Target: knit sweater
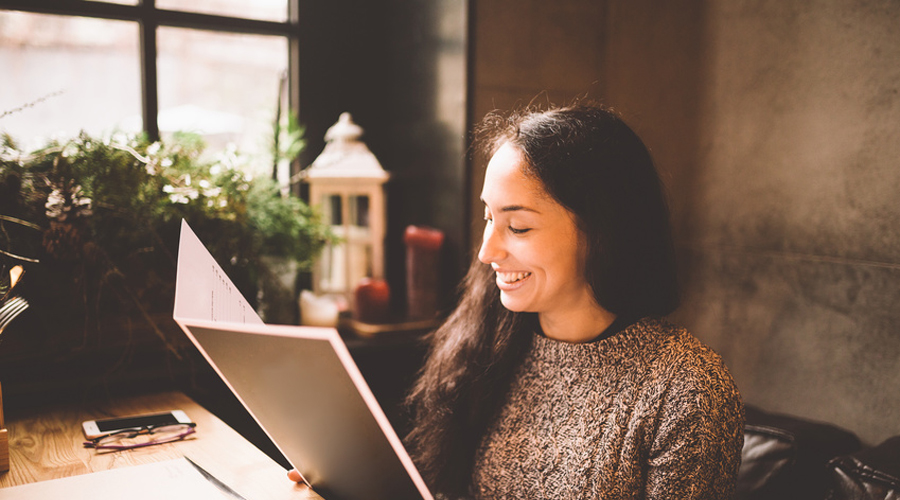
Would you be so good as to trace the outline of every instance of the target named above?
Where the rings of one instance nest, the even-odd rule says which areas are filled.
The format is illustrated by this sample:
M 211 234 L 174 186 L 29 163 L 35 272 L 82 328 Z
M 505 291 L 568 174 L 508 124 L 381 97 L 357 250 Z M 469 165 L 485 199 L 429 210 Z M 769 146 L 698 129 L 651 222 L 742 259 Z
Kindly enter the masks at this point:
M 645 318 L 606 340 L 579 344 L 560 342 L 535 334 L 532 346 L 515 373 L 504 404 L 484 435 L 475 454 L 472 494 L 477 499 L 517 498 L 533 499 L 729 499 L 733 497 L 743 440 L 743 407 L 738 390 L 719 356 L 684 330 L 665 321 Z

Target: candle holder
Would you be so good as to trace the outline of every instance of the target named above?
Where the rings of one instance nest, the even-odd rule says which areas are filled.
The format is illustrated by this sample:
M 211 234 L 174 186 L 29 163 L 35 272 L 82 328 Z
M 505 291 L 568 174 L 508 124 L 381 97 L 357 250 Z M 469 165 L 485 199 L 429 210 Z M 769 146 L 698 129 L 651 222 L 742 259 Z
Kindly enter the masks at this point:
M 354 290 L 362 278 L 384 278 L 384 242 L 386 223 L 386 203 L 383 185 L 391 176 L 382 167 L 375 156 L 360 139 L 363 129 L 353 122 L 350 113 L 343 113 L 337 122 L 325 134 L 326 145 L 323 151 L 312 164 L 301 172 L 301 179 L 309 184 L 310 204 L 318 206 L 339 240 L 326 246 L 316 263 L 313 272 L 313 290 L 316 294 L 341 296 L 349 302 L 353 300 Z

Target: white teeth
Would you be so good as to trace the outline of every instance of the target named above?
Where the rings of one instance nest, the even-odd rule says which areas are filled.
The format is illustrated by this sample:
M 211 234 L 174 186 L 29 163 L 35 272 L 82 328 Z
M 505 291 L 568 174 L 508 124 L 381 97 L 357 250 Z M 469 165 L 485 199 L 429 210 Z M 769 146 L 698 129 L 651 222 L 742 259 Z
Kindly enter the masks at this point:
M 501 272 L 497 272 L 497 275 L 501 281 L 509 284 L 514 283 L 526 278 L 532 274 L 529 272 L 519 272 L 515 273 Z

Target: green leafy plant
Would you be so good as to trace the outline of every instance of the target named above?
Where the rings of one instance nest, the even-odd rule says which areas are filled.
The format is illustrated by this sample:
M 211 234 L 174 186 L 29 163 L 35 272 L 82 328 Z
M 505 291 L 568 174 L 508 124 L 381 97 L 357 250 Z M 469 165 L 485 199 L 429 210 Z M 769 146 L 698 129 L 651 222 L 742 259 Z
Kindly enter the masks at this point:
M 90 343 L 91 333 L 104 315 L 131 315 L 146 323 L 174 354 L 180 348 L 154 319 L 154 313 L 171 314 L 179 227 L 182 218 L 188 222 L 252 304 L 260 279 L 267 275 L 262 256 L 280 256 L 299 263 L 300 269 L 308 269 L 332 234 L 317 212 L 298 198 L 283 195 L 273 179 L 249 176 L 245 167 L 249 159 L 232 150 L 223 151 L 210 160 L 201 160 L 205 145 L 196 135 L 177 134 L 167 142 L 149 142 L 137 136 L 92 137 L 84 133 L 70 140 L 52 142 L 35 151 L 23 152 L 8 134 L 0 139 L 0 262 L 3 271 L 20 264 L 29 272 L 20 287 L 32 310 L 45 311 L 42 329 L 53 330 L 53 321 L 84 325 L 83 345 Z M 60 342 L 73 348 L 71 338 Z

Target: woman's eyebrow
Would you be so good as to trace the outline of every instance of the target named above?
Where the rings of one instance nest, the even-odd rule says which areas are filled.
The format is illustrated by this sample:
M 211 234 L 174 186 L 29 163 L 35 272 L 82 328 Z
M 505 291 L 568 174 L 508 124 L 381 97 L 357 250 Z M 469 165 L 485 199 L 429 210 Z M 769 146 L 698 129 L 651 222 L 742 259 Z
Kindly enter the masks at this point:
M 540 211 L 526 206 L 520 205 L 508 205 L 501 208 L 497 211 L 503 213 L 510 212 L 525 211 L 535 213 L 539 215 Z M 483 199 L 481 200 L 485 207 L 485 209 L 490 210 L 486 203 Z
M 525 211 L 535 213 L 540 213 L 539 211 L 532 208 L 520 205 L 510 205 L 500 208 L 500 212 L 504 213 L 509 212 Z

